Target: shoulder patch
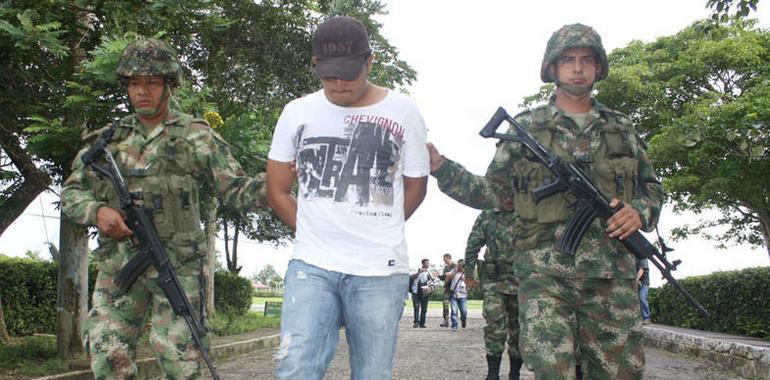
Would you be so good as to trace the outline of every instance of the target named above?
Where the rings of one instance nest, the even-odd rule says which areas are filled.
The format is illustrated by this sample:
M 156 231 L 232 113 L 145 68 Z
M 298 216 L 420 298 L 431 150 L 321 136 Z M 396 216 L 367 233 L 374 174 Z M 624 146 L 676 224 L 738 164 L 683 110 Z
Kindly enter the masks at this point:
M 632 125 L 632 122 L 630 117 L 623 113 L 622 112 L 606 108 L 604 111 L 610 116 L 617 120 L 620 124 L 628 126 Z

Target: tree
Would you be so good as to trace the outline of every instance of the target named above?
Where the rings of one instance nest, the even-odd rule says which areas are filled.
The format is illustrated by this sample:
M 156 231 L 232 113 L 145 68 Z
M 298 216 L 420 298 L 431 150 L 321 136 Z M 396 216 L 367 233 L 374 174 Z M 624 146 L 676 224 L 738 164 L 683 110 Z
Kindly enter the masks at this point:
M 629 115 L 650 144 L 649 153 L 676 210 L 689 210 L 699 213 L 710 208 L 718 209 L 722 215 L 717 221 L 702 221 L 694 226 L 684 226 L 676 230 L 677 237 L 698 233 L 709 239 L 716 239 L 721 247 L 730 242 L 764 246 L 770 255 L 770 86 L 770 32 L 754 27 L 755 21 L 736 19 L 723 24 L 712 20 L 698 21 L 673 36 L 662 37 L 651 43 L 636 41 L 609 54 L 610 70 L 608 79 L 597 84 L 597 98 L 602 102 Z M 728 226 L 724 233 L 714 233 L 712 227 Z
M 268 264 L 261 270 L 258 273 L 255 277 L 255 279 L 263 284 L 271 287 L 282 282 L 282 278 L 275 269 L 272 265 Z
M 706 7 L 712 9 L 714 13 L 712 15 L 712 20 L 725 22 L 729 20 L 730 17 L 743 18 L 747 17 L 751 11 L 755 11 L 759 0 L 708 0 Z M 735 12 L 733 16 L 730 15 L 730 11 L 734 4 L 735 6 Z

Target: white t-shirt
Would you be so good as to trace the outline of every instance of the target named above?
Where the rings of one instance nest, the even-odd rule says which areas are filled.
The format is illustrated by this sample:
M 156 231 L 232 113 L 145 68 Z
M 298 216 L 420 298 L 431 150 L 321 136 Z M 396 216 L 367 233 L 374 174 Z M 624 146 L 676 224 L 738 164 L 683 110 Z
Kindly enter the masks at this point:
M 465 282 L 465 277 L 464 272 L 458 272 L 454 270 L 450 273 L 454 274 L 450 284 L 450 290 L 453 290 L 455 298 L 467 298 L 467 290 Z
M 288 103 L 277 122 L 268 158 L 282 162 L 296 161 L 296 171 L 299 180 L 297 226 L 293 257 L 324 269 L 349 274 L 367 276 L 382 276 L 397 273 L 408 273 L 408 258 L 404 233 L 404 197 L 402 176 L 418 178 L 429 175 L 429 161 L 426 146 L 426 130 L 424 122 L 415 104 L 404 95 L 389 91 L 384 99 L 373 105 L 365 107 L 341 107 L 329 102 L 321 90 Z

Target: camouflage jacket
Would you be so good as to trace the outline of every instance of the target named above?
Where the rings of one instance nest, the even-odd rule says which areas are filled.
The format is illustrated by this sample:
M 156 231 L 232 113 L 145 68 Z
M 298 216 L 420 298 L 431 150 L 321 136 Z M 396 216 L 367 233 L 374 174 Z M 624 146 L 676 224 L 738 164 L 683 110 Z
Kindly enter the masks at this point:
M 468 237 L 465 252 L 465 266 L 468 277 L 473 278 L 474 270 L 477 260 L 479 250 L 486 245 L 482 277 L 485 290 L 489 288 L 496 291 L 508 294 L 515 293 L 516 286 L 513 263 L 514 259 L 514 249 L 515 235 L 511 228 L 514 224 L 517 217 L 515 212 L 504 211 L 493 209 L 489 209 L 481 212 L 477 218 Z
M 200 227 L 199 188 L 202 183 L 208 182 L 225 203 L 240 208 L 254 209 L 264 205 L 264 181 L 261 176 L 249 178 L 231 154 L 227 143 L 202 120 L 194 119 L 189 115 L 172 111 L 167 120 L 148 131 L 134 115 L 122 119 L 108 147 L 113 155 L 135 203 L 153 209 L 153 221 L 159 236 L 164 243 L 171 244 L 169 254 L 178 263 L 202 256 L 205 251 L 205 237 Z M 84 167 L 80 157 L 89 149 L 89 145 L 79 152 L 73 163 L 73 173 L 65 180 L 61 193 L 62 209 L 67 216 L 79 224 L 96 225 L 96 210 L 104 204 L 119 209 L 119 202 L 116 191 L 110 181 L 96 174 L 92 169 Z M 125 254 L 117 256 L 131 256 L 130 248 L 117 246 L 115 242 L 105 236 L 100 236 L 97 260 L 116 256 L 112 251 L 116 249 Z M 99 137 L 108 126 L 83 137 L 90 143 Z M 107 167 L 106 160 L 102 157 L 100 164 Z
M 512 228 L 516 236 L 516 257 L 514 261 L 517 274 L 534 271 L 562 277 L 597 278 L 633 278 L 635 274 L 634 258 L 618 241 L 608 238 L 605 221 L 596 220 L 588 229 L 574 257 L 555 251 L 555 244 L 564 232 L 565 223 L 572 212 L 569 206 L 574 200 L 569 194 L 558 194 L 535 204 L 530 195 L 531 190 L 553 180 L 547 168 L 531 159 L 531 153 L 518 143 L 501 142 L 485 176 L 476 176 L 450 160 L 433 174 L 437 179 L 441 190 L 462 203 L 475 208 L 495 208 L 497 200 L 513 196 L 515 210 L 519 217 Z M 650 231 L 656 225 L 664 197 L 662 188 L 646 154 L 646 147 L 636 134 L 628 118 L 595 101 L 592 109 L 587 115 L 587 127 L 579 128 L 570 116 L 555 106 L 553 97 L 548 104 L 524 112 L 516 116 L 516 120 L 526 127 L 546 147 L 564 159 L 578 164 L 586 174 L 608 198 L 618 198 L 638 211 L 641 217 L 644 231 Z

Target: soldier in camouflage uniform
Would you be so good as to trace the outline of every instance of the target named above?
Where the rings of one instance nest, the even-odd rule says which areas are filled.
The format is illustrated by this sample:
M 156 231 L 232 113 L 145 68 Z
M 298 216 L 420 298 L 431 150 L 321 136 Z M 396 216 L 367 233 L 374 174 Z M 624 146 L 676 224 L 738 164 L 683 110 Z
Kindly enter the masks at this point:
M 449 327 L 449 310 L 451 294 L 450 293 L 450 283 L 452 282 L 447 280 L 447 275 L 451 272 L 456 268 L 456 264 L 452 260 L 452 255 L 446 252 L 443 256 L 444 266 L 442 272 L 442 274 L 438 276 L 440 280 L 444 281 L 444 288 L 442 308 L 443 321 L 440 325 L 440 327 Z
M 465 204 L 478 208 L 496 207 L 493 194 L 514 194 L 514 208 L 519 217 L 510 230 L 516 235 L 514 268 L 519 284 L 520 347 L 524 361 L 538 379 L 571 379 L 576 377 L 575 366 L 582 363 L 583 374 L 592 379 L 638 379 L 642 377 L 644 362 L 641 322 L 637 307 L 634 256 L 618 242 L 638 230 L 650 231 L 656 225 L 663 199 L 663 191 L 647 156 L 644 143 L 637 135 L 628 117 L 601 104 L 591 96 L 593 83 L 607 77 L 608 63 L 599 35 L 589 26 L 574 24 L 564 26 L 553 34 L 548 43 L 541 66 L 541 80 L 556 83 L 556 90 L 549 103 L 521 113 L 515 117 L 546 147 L 562 158 L 578 165 L 614 205 L 624 201 L 624 206 L 607 221 L 597 219 L 588 228 L 574 257 L 557 251 L 554 244 L 564 235 L 566 221 L 572 214 L 570 194 L 558 194 L 535 204 L 529 191 L 553 180 L 547 168 L 534 160 L 524 147 L 514 142 L 501 142 L 485 176 L 474 176 L 457 164 L 444 159 L 431 145 L 431 167 L 442 191 Z
M 203 320 L 204 281 L 201 270 L 208 250 L 205 236 L 200 227 L 199 184 L 207 180 L 226 203 L 239 207 L 252 208 L 258 205 L 264 185 L 263 179 L 249 178 L 230 154 L 228 144 L 209 127 L 206 121 L 169 109 L 171 90 L 180 84 L 181 68 L 174 52 L 163 41 L 144 39 L 129 44 L 121 55 L 117 71 L 121 81 L 125 85 L 134 113 L 121 120 L 107 148 L 111 150 L 135 202 L 153 210 L 153 222 L 190 301 Z M 119 295 L 115 279 L 120 270 L 138 251 L 129 238 L 133 233 L 126 225 L 119 209 L 117 193 L 109 181 L 84 167 L 81 158 L 87 147 L 80 151 L 73 164 L 73 174 L 65 181 L 61 194 L 62 207 L 67 216 L 80 224 L 97 226 L 99 247 L 93 252 L 98 271 L 91 309 L 83 327 L 84 341 L 91 355 L 91 366 L 96 379 L 123 379 L 135 377 L 137 368 L 135 362 L 137 340 L 143 332 L 148 311 L 151 317 L 150 343 L 165 377 L 176 379 L 200 378 L 201 355 L 183 318 L 177 317 L 155 280 L 157 273 L 153 268 L 148 269 L 125 294 Z M 102 129 L 85 136 L 87 146 L 106 129 Z
M 465 253 L 466 273 L 466 281 L 472 286 L 474 282 L 474 269 L 480 248 L 486 246 L 482 276 L 483 304 L 483 316 L 485 320 L 484 335 L 488 368 L 487 380 L 499 380 L 499 369 L 507 337 L 510 368 L 509 379 L 519 379 L 519 372 L 523 362 L 518 348 L 519 334 L 517 288 L 518 284 L 513 271 L 513 254 L 514 236 L 507 227 L 513 226 L 517 217 L 515 212 L 498 209 L 485 210 L 478 216 L 468 237 Z

